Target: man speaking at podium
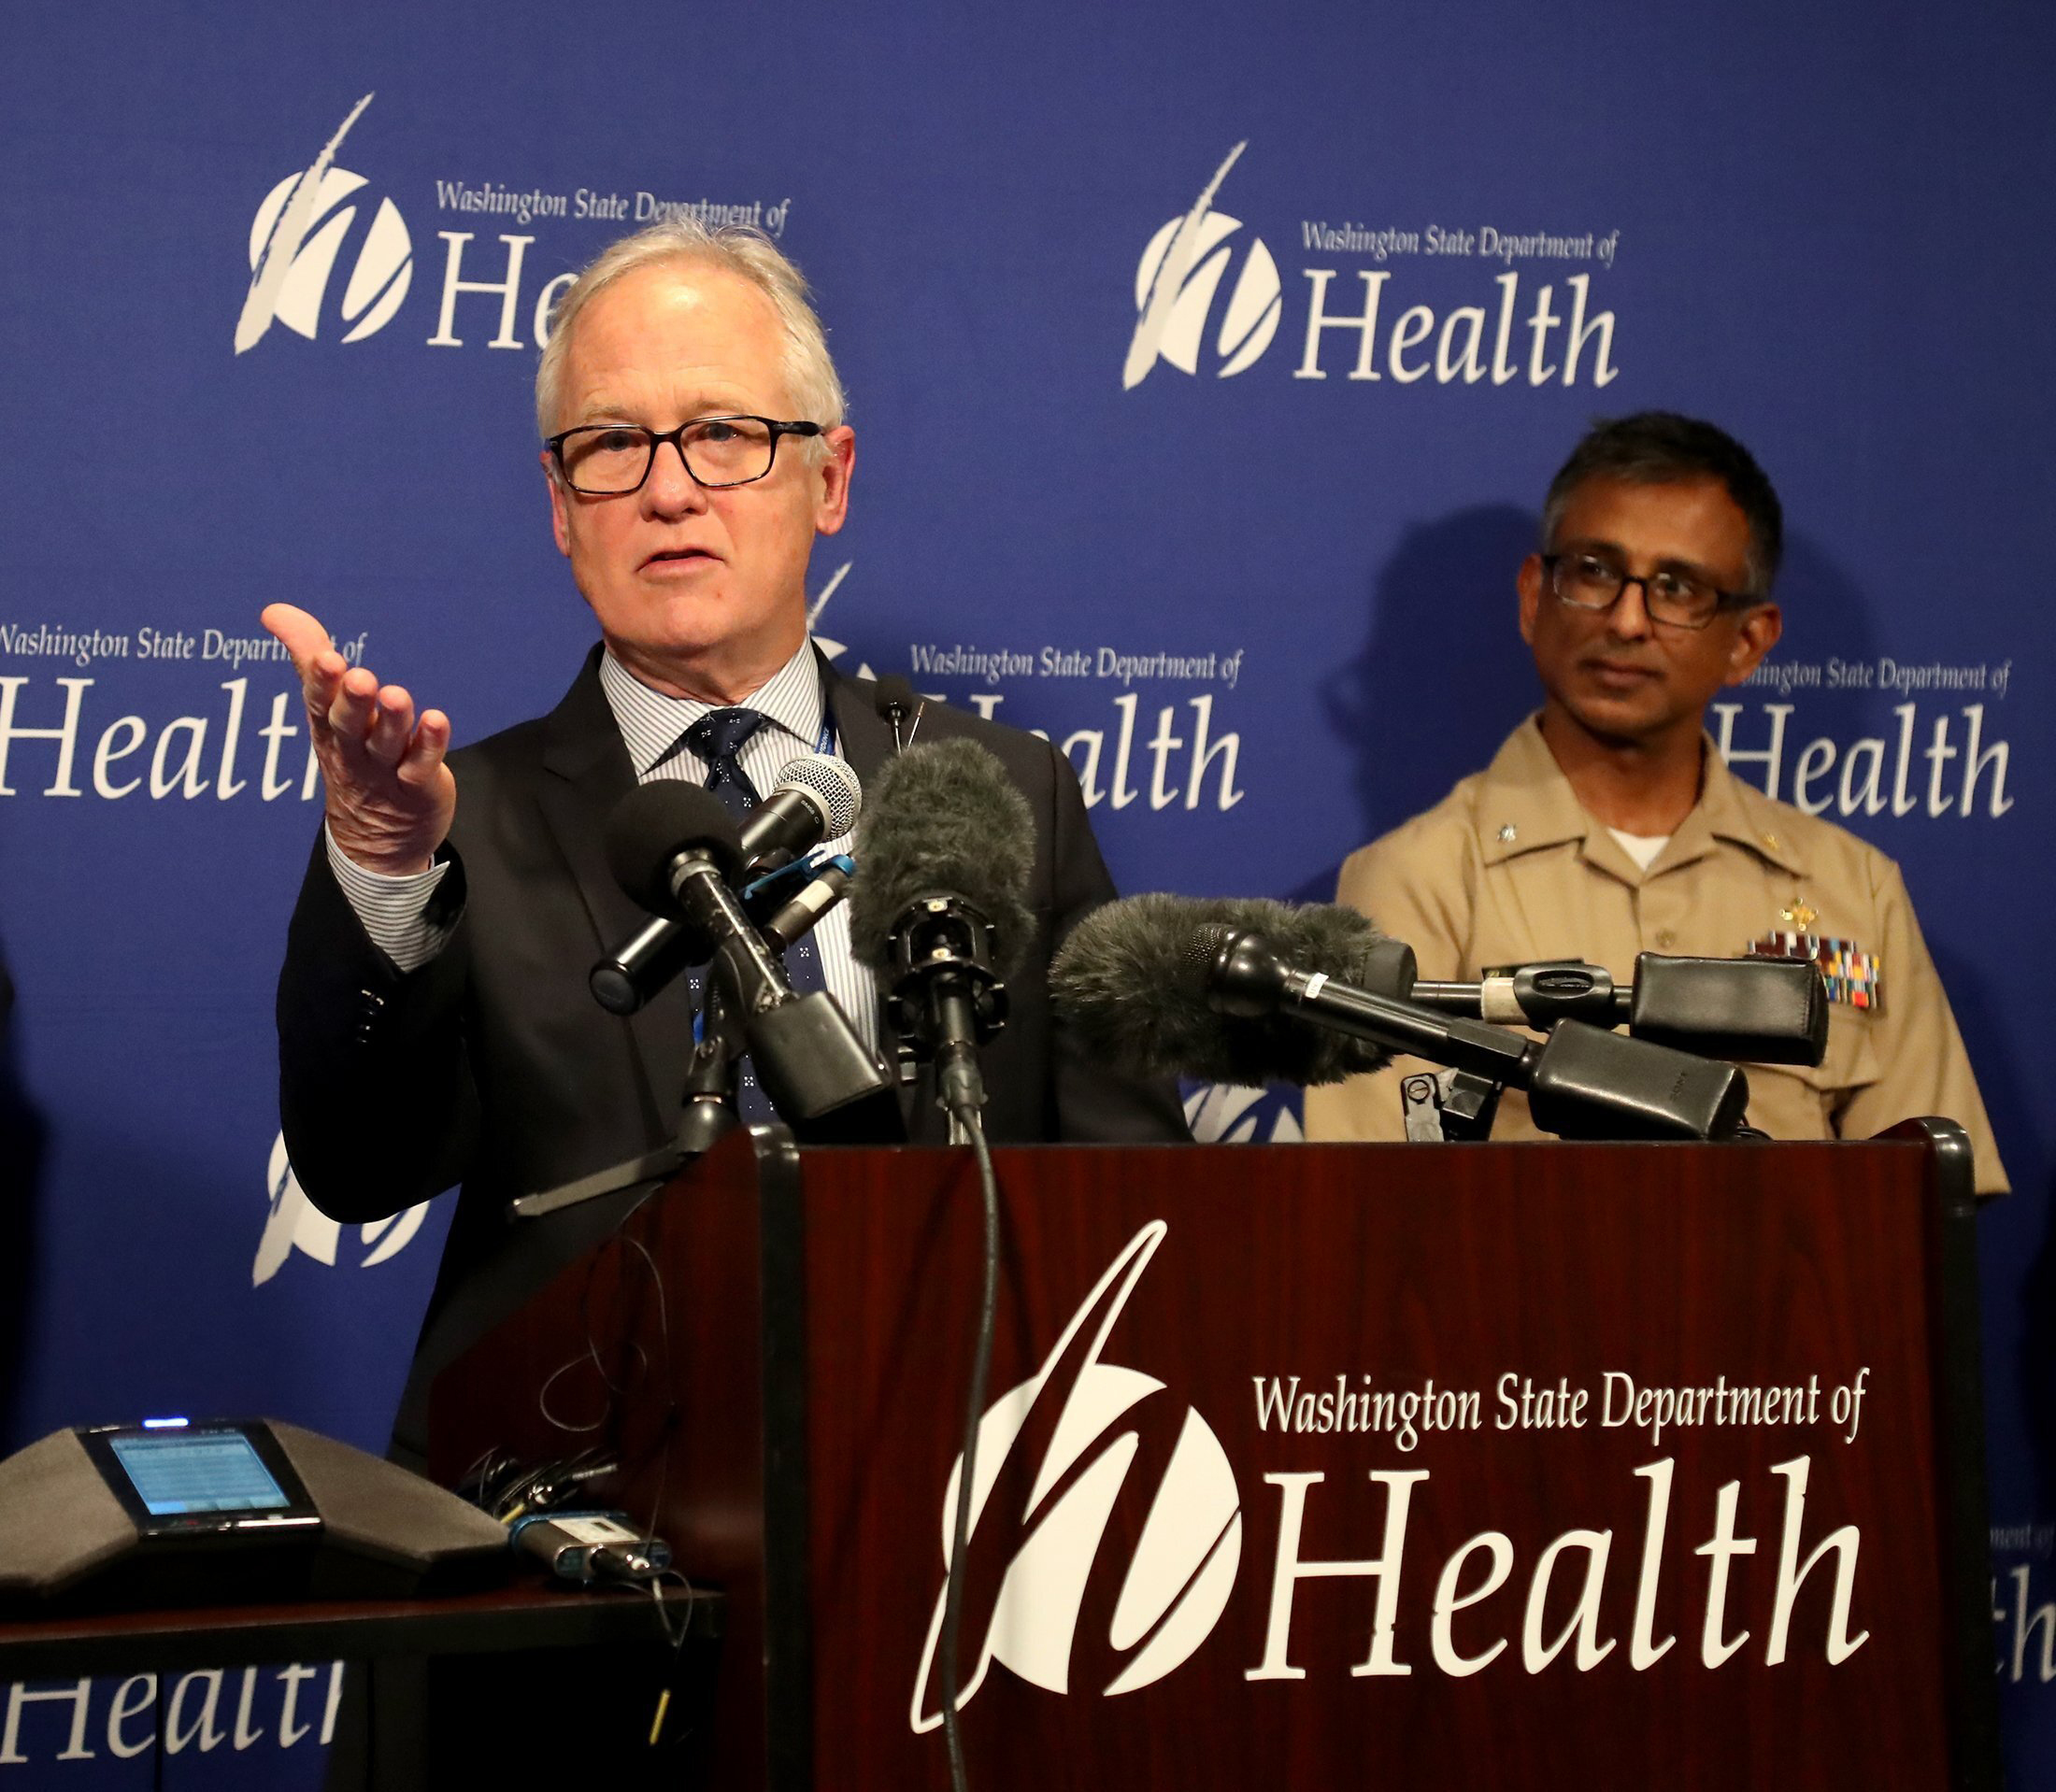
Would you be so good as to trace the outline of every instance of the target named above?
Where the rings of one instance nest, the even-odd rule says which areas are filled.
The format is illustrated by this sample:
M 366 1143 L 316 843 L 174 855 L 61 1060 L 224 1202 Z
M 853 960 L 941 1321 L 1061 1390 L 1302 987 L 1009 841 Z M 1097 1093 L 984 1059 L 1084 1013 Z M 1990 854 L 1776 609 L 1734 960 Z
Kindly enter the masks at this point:
M 1485 771 L 1461 781 L 1442 803 L 1348 859 L 1337 895 L 1415 948 L 1422 977 L 1455 980 L 1555 958 L 1595 961 L 1625 985 L 1639 951 L 1730 958 L 1756 952 L 1816 960 L 1827 979 L 1832 1024 L 1820 1067 L 1749 1066 L 1749 1120 L 1778 1139 L 1867 1138 L 1906 1118 L 1941 1115 L 1963 1125 L 1973 1145 L 1979 1192 L 2008 1187 L 1959 1033 L 1896 865 L 1846 831 L 1764 796 L 1729 772 L 1703 729 L 1706 705 L 1723 687 L 1742 682 L 1780 637 L 1781 617 L 1770 597 L 1781 549 L 1781 511 L 1774 488 L 1745 448 L 1713 425 L 1668 413 L 1646 413 L 1595 425 L 1559 471 L 1545 499 L 1541 548 L 1518 571 L 1519 618 L 1545 691 L 1542 711 L 1518 727 Z M 1406 1059 L 1385 1071 L 1306 1094 L 1306 1134 L 1310 1139 L 1404 1139 L 1400 1078 L 1424 1067 Z M 1536 1137 L 1523 1097 L 1507 1092 L 1493 1137 Z
M 855 455 L 839 381 L 800 273 L 764 237 L 667 220 L 614 244 L 563 294 L 537 373 L 537 410 L 554 536 L 603 637 L 553 712 L 450 756 L 450 719 L 336 654 L 320 621 L 286 604 L 264 613 L 301 676 L 325 787 L 325 822 L 293 917 L 278 997 L 283 1128 L 293 1169 L 315 1205 L 343 1221 L 369 1221 L 463 1182 L 415 1374 L 432 1368 L 425 1333 L 455 1299 L 483 1314 L 509 1293 L 507 1202 L 660 1146 L 674 1131 L 692 1041 L 692 1008 L 682 978 L 630 1021 L 604 1013 L 587 988 L 588 967 L 641 918 L 609 875 L 601 841 L 608 812 L 637 782 L 670 775 L 766 792 L 789 759 L 832 749 L 868 780 L 895 746 L 868 685 L 838 676 L 807 639 L 805 579 L 813 540 L 844 525 Z M 1049 1013 L 1042 981 L 1051 948 L 1078 917 L 1114 894 L 1068 763 L 1043 740 L 929 704 L 920 738 L 971 737 L 995 753 L 1035 814 L 1034 935 L 1005 1031 L 986 1052 L 987 1134 L 995 1140 L 1174 1140 L 1186 1136 L 1175 1093 L 1090 1064 Z M 879 1038 L 878 1002 L 868 973 L 850 960 L 846 910 L 821 930 L 818 974 L 867 1041 Z M 942 1137 L 942 1118 L 918 1104 L 908 1117 L 915 1139 Z M 417 1444 L 418 1385 L 401 1416 L 401 1445 Z

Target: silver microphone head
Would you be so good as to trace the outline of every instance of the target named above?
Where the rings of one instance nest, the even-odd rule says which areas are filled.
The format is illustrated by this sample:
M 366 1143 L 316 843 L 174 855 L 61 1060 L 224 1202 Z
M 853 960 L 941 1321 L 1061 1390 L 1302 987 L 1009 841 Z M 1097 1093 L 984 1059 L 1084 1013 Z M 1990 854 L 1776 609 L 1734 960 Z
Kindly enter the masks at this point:
M 823 818 L 823 841 L 838 840 L 853 831 L 862 808 L 862 786 L 854 772 L 845 761 L 825 754 L 815 753 L 793 759 L 781 769 L 775 790 L 793 789 L 811 801 Z

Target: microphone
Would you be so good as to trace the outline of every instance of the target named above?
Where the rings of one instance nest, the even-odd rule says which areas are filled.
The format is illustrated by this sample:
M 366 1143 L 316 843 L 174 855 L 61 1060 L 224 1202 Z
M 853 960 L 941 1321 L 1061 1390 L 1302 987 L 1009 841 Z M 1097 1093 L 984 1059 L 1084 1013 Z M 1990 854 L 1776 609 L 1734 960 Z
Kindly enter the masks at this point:
M 850 901 L 853 954 L 880 978 L 893 1027 L 920 1060 L 935 1062 L 939 1104 L 953 1115 L 975 1114 L 985 1101 L 976 1046 L 997 1032 L 1006 1017 L 1004 978 L 1020 963 L 1035 926 L 1025 900 L 1034 863 L 1034 818 L 1026 801 L 990 750 L 968 740 L 950 740 L 905 750 L 879 775 L 857 838 L 860 874 Z
M 1415 986 L 1413 954 L 1351 910 L 1324 905 L 1295 907 L 1253 899 L 1200 901 L 1156 894 L 1109 903 L 1080 923 L 1057 957 L 1050 986 L 1057 1009 L 1100 1054 L 1133 1071 L 1249 1085 L 1271 1080 L 1317 1085 L 1385 1066 L 1393 1052 L 1408 1053 L 1527 1093 L 1537 1126 L 1563 1137 L 1593 1139 L 1703 1139 L 1733 1136 L 1741 1126 L 1748 1083 L 1739 1070 L 1569 1019 L 1544 1042 L 1526 1041 L 1481 1022 L 1446 1017 L 1406 999 Z
M 740 845 L 746 867 L 754 873 L 773 872 L 797 860 L 823 841 L 839 839 L 853 830 L 862 807 L 863 790 L 855 773 L 846 762 L 826 754 L 815 753 L 793 759 L 782 768 L 773 789 L 741 823 Z
M 782 961 L 771 949 L 729 885 L 742 875 L 742 841 L 727 810 L 710 791 L 679 780 L 661 780 L 628 792 L 608 820 L 606 843 L 609 865 L 624 890 L 646 908 L 686 928 L 699 959 L 717 955 L 730 1012 L 739 1022 L 764 1088 L 779 1114 L 807 1121 L 890 1088 L 890 1079 L 832 998 L 821 990 L 801 997 L 792 989 Z
M 763 923 L 761 931 L 781 953 L 820 924 L 833 909 L 844 900 L 855 876 L 855 862 L 845 855 L 822 862 L 815 875 Z
M 767 872 L 789 864 L 824 840 L 839 839 L 853 828 L 862 806 L 862 789 L 854 772 L 844 761 L 819 753 L 794 758 L 781 771 L 772 792 L 744 821 L 733 848 L 744 870 Z M 656 917 L 591 969 L 588 985 L 596 1001 L 611 1014 L 635 1014 L 688 966 L 707 957 L 710 946 L 662 904 L 629 891 Z M 662 840 L 642 839 L 629 848 L 645 868 L 662 848 Z M 641 789 L 696 788 L 680 780 L 663 780 Z M 672 824 L 666 807 L 657 834 Z M 713 803 L 725 818 L 728 811 L 714 797 Z
M 1478 982 L 1418 981 L 1410 999 L 1443 1013 L 1500 1024 L 1547 1029 L 1562 1019 L 1574 1018 L 1610 1028 L 1624 1018 L 1630 990 L 1617 988 L 1609 970 L 1579 960 L 1540 961 L 1487 976 Z
M 892 727 L 896 749 L 903 752 L 911 742 L 924 703 L 907 679 L 897 675 L 888 675 L 875 681 L 874 705 L 878 714 Z M 901 724 L 910 715 L 914 719 L 914 727 L 902 736 Z
M 1193 950 L 1209 951 L 1208 1001 L 1220 1011 L 1245 1017 L 1275 1014 L 1284 1005 L 1316 1022 L 1390 1049 L 1406 1051 L 1490 1082 L 1523 1089 L 1537 1128 L 1568 1139 L 1707 1141 L 1735 1137 L 1744 1124 L 1748 1090 L 1745 1074 L 1735 1067 L 1565 1018 L 1541 1042 L 1526 1041 L 1479 1022 L 1441 1017 L 1432 1009 L 1370 992 L 1284 962 L 1260 935 L 1219 928 L 1200 930 Z
M 605 846 L 608 865 L 621 888 L 645 910 L 693 926 L 719 914 L 721 905 L 708 891 L 717 885 L 721 895 L 745 869 L 740 834 L 735 819 L 717 796 L 699 786 L 680 780 L 665 779 L 636 787 L 618 803 L 606 825 Z M 716 944 L 723 930 L 716 929 Z
M 1646 952 L 1637 957 L 1628 1019 L 1629 1032 L 1635 1037 L 1723 1059 L 1818 1067 L 1825 1056 L 1830 1017 L 1826 988 L 1813 961 L 1755 958 L 1727 960 L 1661 956 Z
M 1619 988 L 1604 967 L 1573 961 L 1537 963 L 1474 983 L 1418 983 L 1411 999 L 1445 1013 L 1543 1029 L 1571 1017 L 1611 1029 L 1626 1021 L 1630 1036 L 1721 1060 L 1818 1066 L 1824 1057 L 1829 1015 L 1824 986 L 1809 961 L 1756 958 L 1689 958 L 1643 953 L 1636 957 L 1635 980 L 1628 988 Z
M 1296 961 L 1314 963 L 1364 988 L 1404 999 L 1415 984 L 1412 948 L 1381 933 L 1357 911 L 1335 905 L 1291 906 L 1269 899 L 1193 899 L 1166 894 L 1142 894 L 1104 904 L 1075 926 L 1054 959 L 1049 978 L 1052 1003 L 1094 1056 L 1154 1078 L 1183 1076 L 1245 1087 L 1273 1080 L 1303 1086 L 1331 1083 L 1384 1067 L 1390 1053 L 1372 1042 L 1323 1030 L 1290 1014 L 1238 1017 L 1217 1012 L 1207 1001 L 1213 952 L 1202 931 L 1212 928 L 1261 933 Z
M 621 1017 L 635 1014 L 689 966 L 703 960 L 702 944 L 683 922 L 661 916 L 650 918 L 633 936 L 591 967 L 588 986 L 596 1002 L 608 1012 Z

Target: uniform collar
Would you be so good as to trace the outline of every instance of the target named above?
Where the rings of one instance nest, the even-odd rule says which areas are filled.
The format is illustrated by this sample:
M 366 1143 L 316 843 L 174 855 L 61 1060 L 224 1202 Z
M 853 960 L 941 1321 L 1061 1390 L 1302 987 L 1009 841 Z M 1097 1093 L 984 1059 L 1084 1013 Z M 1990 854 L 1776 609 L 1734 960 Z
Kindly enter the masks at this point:
M 1495 864 L 1528 852 L 1588 838 L 1595 833 L 1619 853 L 1603 828 L 1581 806 L 1540 733 L 1538 713 L 1530 717 L 1506 740 L 1483 774 L 1478 790 L 1478 815 L 1484 863 Z
M 1581 841 L 1584 858 L 1630 883 L 1684 865 L 1706 854 L 1715 839 L 1730 841 L 1795 875 L 1805 875 L 1805 864 L 1785 818 L 1773 803 L 1731 773 L 1708 736 L 1704 736 L 1701 796 L 1647 875 L 1636 869 L 1605 826 L 1583 808 L 1540 732 L 1538 712 L 1521 724 L 1502 746 L 1480 778 L 1478 810 L 1483 862 L 1492 866 L 1529 851 Z
M 1738 844 L 1761 859 L 1798 877 L 1806 875 L 1807 866 L 1790 825 L 1791 813 L 1731 772 L 1709 737 L 1703 736 L 1704 764 L 1701 799 L 1679 833 L 1702 820 L 1708 835 Z

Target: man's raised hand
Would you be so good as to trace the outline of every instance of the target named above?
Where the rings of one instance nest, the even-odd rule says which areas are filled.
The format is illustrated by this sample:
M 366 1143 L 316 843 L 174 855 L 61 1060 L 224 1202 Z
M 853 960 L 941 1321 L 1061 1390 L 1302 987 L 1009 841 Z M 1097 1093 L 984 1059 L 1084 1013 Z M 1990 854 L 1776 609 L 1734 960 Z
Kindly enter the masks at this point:
M 336 846 L 356 864 L 374 872 L 398 875 L 426 870 L 449 832 L 456 803 L 455 780 L 445 761 L 451 732 L 447 716 L 435 708 L 417 713 L 406 689 L 380 683 L 366 667 L 350 668 L 331 644 L 328 633 L 313 616 L 291 604 L 273 604 L 262 612 L 261 622 L 287 649 L 302 683 L 313 747 L 324 778 L 327 825 Z

